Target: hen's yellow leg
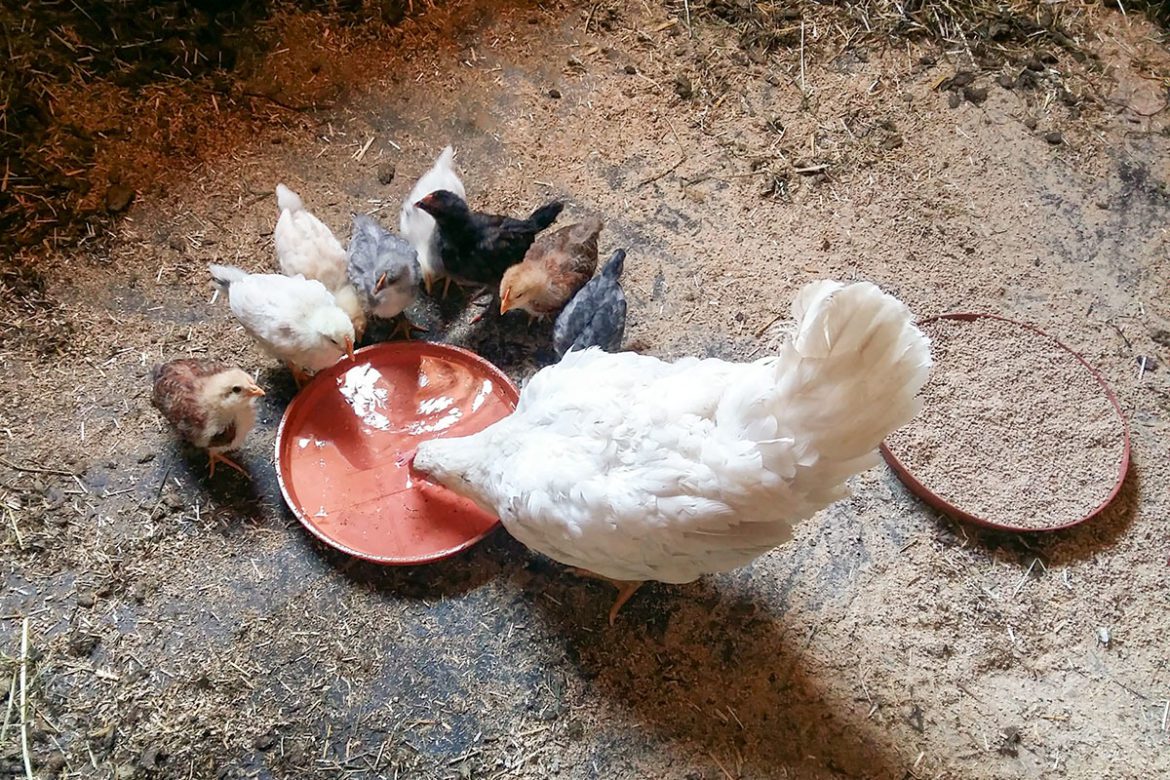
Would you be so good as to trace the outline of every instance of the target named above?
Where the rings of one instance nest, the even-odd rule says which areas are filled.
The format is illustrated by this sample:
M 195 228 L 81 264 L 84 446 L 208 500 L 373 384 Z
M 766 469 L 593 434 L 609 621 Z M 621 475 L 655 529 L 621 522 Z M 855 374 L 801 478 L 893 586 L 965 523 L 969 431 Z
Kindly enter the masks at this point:
M 644 583 L 640 581 L 629 581 L 615 580 L 584 569 L 574 567 L 568 570 L 578 576 L 602 581 L 610 584 L 617 588 L 619 592 L 615 601 L 609 612 L 609 625 L 614 625 L 617 614 L 621 608 L 635 593 Z

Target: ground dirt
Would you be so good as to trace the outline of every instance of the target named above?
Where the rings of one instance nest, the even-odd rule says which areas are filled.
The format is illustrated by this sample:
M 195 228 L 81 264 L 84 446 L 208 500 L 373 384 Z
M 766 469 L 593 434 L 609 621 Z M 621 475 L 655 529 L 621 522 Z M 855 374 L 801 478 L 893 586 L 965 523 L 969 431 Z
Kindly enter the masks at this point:
M 739 14 L 751 3 L 539 4 L 522 1 L 419 8 L 401 26 L 367 34 L 294 9 L 264 21 L 275 43 L 248 74 L 263 99 L 224 98 L 178 84 L 138 115 L 185 134 L 176 148 L 141 143 L 142 163 L 122 166 L 121 182 L 138 195 L 123 213 L 63 248 L 25 247 L 5 271 L 0 369 L 1 688 L 8 711 L 0 748 L 0 778 L 25 774 L 19 711 L 27 713 L 27 753 L 36 777 L 475 778 L 1149 778 L 1170 775 L 1170 668 L 1167 664 L 1167 444 L 1170 428 L 1170 141 L 1166 129 L 1170 60 L 1160 30 L 1140 16 L 1089 4 L 1074 49 L 1037 33 L 1019 57 L 982 57 L 967 38 L 866 43 L 813 18 L 779 17 L 784 34 L 761 45 Z M 346 235 L 350 210 L 371 211 L 391 225 L 410 184 L 451 141 L 474 204 L 519 213 L 553 196 L 567 198 L 566 217 L 603 216 L 602 254 L 626 246 L 627 346 L 664 357 L 691 354 L 740 359 L 767 353 L 784 334 L 788 300 L 803 283 L 826 277 L 877 281 L 923 316 L 957 310 L 989 311 L 1034 322 L 1080 352 L 1115 388 L 1133 434 L 1133 469 L 1116 505 L 1088 526 L 1045 536 L 984 535 L 939 516 L 914 499 L 883 465 L 856 479 L 854 495 L 802 525 L 793 541 L 744 569 L 682 587 L 648 586 L 608 625 L 612 589 L 573 577 L 498 532 L 460 557 L 416 570 L 365 565 L 317 545 L 283 506 L 272 469 L 273 434 L 294 385 L 238 328 L 208 287 L 208 261 L 273 268 L 274 184 L 284 180 L 333 228 Z M 149 404 L 148 369 L 161 360 L 205 355 L 240 363 L 266 386 L 258 427 L 239 455 L 253 481 L 224 470 L 209 481 L 202 456 L 179 447 Z M 517 313 L 469 326 L 467 314 L 423 304 L 432 335 L 474 347 L 521 381 L 542 359 L 549 334 Z

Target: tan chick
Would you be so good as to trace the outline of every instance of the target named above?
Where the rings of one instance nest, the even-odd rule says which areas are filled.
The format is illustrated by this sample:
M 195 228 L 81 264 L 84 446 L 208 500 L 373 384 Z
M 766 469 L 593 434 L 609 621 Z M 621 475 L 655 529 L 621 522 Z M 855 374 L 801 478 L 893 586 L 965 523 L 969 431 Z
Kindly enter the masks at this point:
M 543 317 L 559 310 L 591 279 L 598 263 L 598 237 L 604 223 L 598 218 L 593 217 L 539 237 L 529 249 L 521 263 L 511 266 L 503 275 L 500 286 L 501 314 L 514 309 L 524 310 L 534 317 Z
M 239 448 L 255 424 L 254 400 L 265 394 L 245 371 L 217 361 L 190 359 L 179 359 L 154 368 L 152 403 L 173 426 L 185 440 L 208 452 L 210 461 L 210 475 L 214 475 L 216 462 L 221 462 L 248 476 L 246 470 L 223 454 Z

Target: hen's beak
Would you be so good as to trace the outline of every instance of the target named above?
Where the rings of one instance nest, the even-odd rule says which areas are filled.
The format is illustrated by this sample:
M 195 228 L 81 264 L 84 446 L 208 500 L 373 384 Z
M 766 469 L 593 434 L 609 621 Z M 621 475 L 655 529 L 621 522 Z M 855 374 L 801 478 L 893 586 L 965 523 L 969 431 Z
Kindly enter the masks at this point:
M 345 341 L 345 346 L 346 352 L 349 358 L 353 361 L 354 357 L 353 340 L 347 337 Z
M 253 385 L 244 389 L 245 395 L 253 397 L 261 397 L 265 395 L 265 391 L 258 386 Z
M 510 288 L 506 288 L 503 293 L 501 300 L 500 309 L 501 314 L 504 314 L 512 308 L 509 306 Z
M 376 294 L 382 290 L 385 285 L 386 278 L 386 274 L 384 272 L 379 278 L 376 283 L 374 287 L 374 294 Z

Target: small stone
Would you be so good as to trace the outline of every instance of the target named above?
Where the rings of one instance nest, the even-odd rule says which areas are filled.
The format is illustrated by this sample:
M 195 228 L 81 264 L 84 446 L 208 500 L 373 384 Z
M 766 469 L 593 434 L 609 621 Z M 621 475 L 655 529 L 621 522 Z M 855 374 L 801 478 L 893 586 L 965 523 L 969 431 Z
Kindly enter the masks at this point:
M 559 99 L 563 96 L 559 89 L 552 88 L 548 90 L 548 97 L 555 99 Z
M 881 146 L 883 149 L 891 151 L 900 148 L 903 144 L 903 137 L 899 134 L 895 134 L 888 137 L 882 141 Z
M 107 191 L 106 196 L 106 207 L 108 212 L 113 213 L 119 213 L 127 209 L 134 197 L 135 193 L 133 189 L 123 184 L 112 184 Z
M 1027 129 L 1031 130 L 1035 130 L 1038 126 L 1038 122 L 1036 118 L 1032 117 L 1026 117 L 1023 121 L 1023 123 Z
M 1157 370 L 1159 366 L 1159 364 L 1156 358 L 1152 356 L 1142 356 L 1136 359 L 1140 370 L 1140 371 L 1153 372 Z
M 997 751 L 1002 755 L 1013 757 L 1018 757 L 1018 746 L 1021 741 L 1021 735 L 1019 729 L 1013 726 L 1008 726 L 1001 733 L 1001 743 Z
M 949 108 L 953 109 L 957 109 L 960 105 L 961 101 L 961 97 L 956 93 L 953 92 L 948 95 L 948 104 Z
M 97 598 L 95 593 L 91 592 L 88 592 L 77 595 L 77 605 L 84 608 L 92 608 L 96 603 Z
M 1106 627 L 1099 627 L 1096 631 L 1096 637 L 1099 643 L 1106 648 L 1110 647 L 1111 641 L 1111 631 Z
M 152 452 L 149 452 L 144 454 L 139 457 L 137 462 L 140 464 L 145 464 L 151 462 L 156 456 L 156 454 Z
M 270 734 L 259 735 L 253 742 L 254 748 L 260 751 L 265 751 L 269 750 L 274 746 L 276 741 L 274 735 Z
M 1046 134 L 1044 137 L 1047 142 L 1052 145 L 1059 145 L 1064 141 L 1061 133 L 1057 131 L 1053 131 Z
M 393 182 L 396 174 L 396 168 L 394 164 L 390 162 L 384 162 L 377 168 L 377 179 L 380 184 L 384 185 L 388 185 Z
M 637 68 L 631 64 L 627 64 L 624 68 L 624 73 L 631 75 L 635 75 L 637 72 Z
M 81 657 L 88 657 L 93 651 L 99 643 L 100 639 L 96 636 L 91 634 L 82 634 L 72 638 L 69 643 L 69 650 L 74 656 Z
M 1016 79 L 1008 75 L 1004 74 L 999 76 L 997 80 L 998 84 L 1005 89 L 1011 90 L 1015 88 L 1016 84 Z
M 968 86 L 963 89 L 963 95 L 965 99 L 975 105 L 979 105 L 985 102 L 988 96 L 988 92 L 987 88 Z
M 43 767 L 51 776 L 55 775 L 65 768 L 66 764 L 65 756 L 59 752 L 53 752 L 46 759 Z
M 680 74 L 675 77 L 674 86 L 676 94 L 683 99 L 690 99 L 693 95 L 693 85 L 689 78 L 682 74 Z
M 158 745 L 150 745 L 142 754 L 139 760 L 139 766 L 149 771 L 154 771 L 161 767 L 166 761 L 167 757 L 162 747 Z
M 1029 70 L 1035 72 L 1040 72 L 1046 69 L 1044 65 L 1037 57 L 1033 57 L 1026 63 L 1025 67 Z
M 956 89 L 965 87 L 973 83 L 976 77 L 974 72 L 966 71 L 958 71 L 949 81 L 949 88 Z
M 132 780 L 138 773 L 137 766 L 136 768 L 133 764 L 125 763 L 118 767 L 115 773 L 115 780 Z

